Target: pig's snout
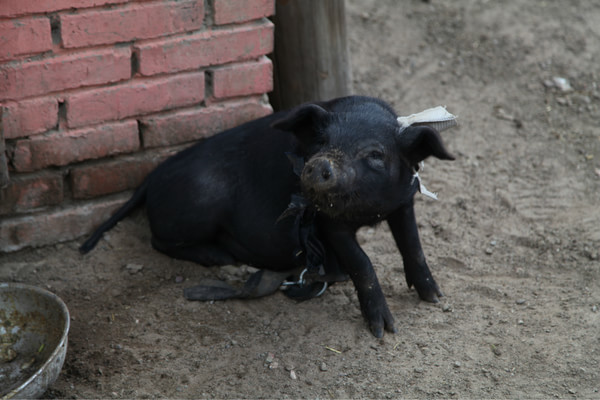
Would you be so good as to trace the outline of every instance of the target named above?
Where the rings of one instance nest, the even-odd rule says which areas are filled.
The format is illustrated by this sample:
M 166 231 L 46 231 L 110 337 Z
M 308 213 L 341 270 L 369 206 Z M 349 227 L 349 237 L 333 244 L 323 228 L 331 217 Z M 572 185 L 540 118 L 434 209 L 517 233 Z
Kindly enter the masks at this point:
M 318 191 L 327 190 L 336 186 L 337 177 L 335 171 L 332 161 L 327 158 L 320 157 L 311 160 L 306 164 L 303 170 L 301 179 L 304 185 L 305 186 Z
M 333 218 L 354 218 L 356 212 L 368 206 L 363 201 L 363 196 L 358 189 L 359 182 L 358 177 L 359 172 L 348 158 L 340 151 L 332 151 L 314 156 L 305 163 L 301 175 L 301 188 L 302 192 L 317 210 L 326 215 Z
M 302 190 L 315 205 L 322 210 L 327 210 L 326 213 L 338 213 L 342 211 L 346 205 L 346 200 L 353 187 L 354 177 L 354 171 L 338 154 L 312 157 L 305 165 L 301 175 L 301 182 Z

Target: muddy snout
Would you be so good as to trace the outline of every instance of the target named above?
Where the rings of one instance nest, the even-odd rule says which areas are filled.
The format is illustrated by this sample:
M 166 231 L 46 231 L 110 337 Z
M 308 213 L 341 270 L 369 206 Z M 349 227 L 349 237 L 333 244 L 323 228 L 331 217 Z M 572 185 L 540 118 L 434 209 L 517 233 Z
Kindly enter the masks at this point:
M 310 190 L 311 189 L 315 191 L 326 191 L 336 186 L 338 177 L 336 171 L 337 168 L 334 166 L 333 161 L 325 157 L 315 157 L 308 162 L 304 167 L 301 177 L 301 180 L 304 187 Z
M 350 190 L 351 185 L 354 175 L 348 167 L 344 168 L 343 163 L 333 157 L 321 156 L 316 156 L 309 160 L 304 167 L 301 176 L 301 182 L 303 191 L 311 198 L 318 203 L 323 202 L 329 202 L 334 197 L 342 195 Z

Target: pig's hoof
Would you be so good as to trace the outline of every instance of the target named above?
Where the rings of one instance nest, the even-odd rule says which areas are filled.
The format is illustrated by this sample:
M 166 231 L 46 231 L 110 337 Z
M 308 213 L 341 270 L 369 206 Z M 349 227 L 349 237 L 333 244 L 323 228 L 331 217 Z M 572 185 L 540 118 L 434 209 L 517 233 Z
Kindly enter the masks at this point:
M 439 302 L 439 297 L 443 297 L 442 293 L 426 265 L 422 266 L 405 269 L 406 275 L 406 281 L 409 288 L 413 286 L 422 300 L 434 303 Z
M 370 329 L 372 334 L 377 338 L 382 338 L 384 334 L 384 330 L 393 333 L 398 333 L 394 323 L 394 319 L 391 314 L 386 304 L 382 309 L 374 310 L 370 312 L 365 312 Z
M 428 278 L 418 284 L 417 285 L 416 281 L 414 285 L 417 292 L 422 300 L 434 303 L 439 303 L 439 297 L 443 297 L 443 294 L 439 288 L 436 282 L 432 278 Z
M 370 326 L 371 333 L 377 338 L 382 338 L 384 335 L 384 330 L 393 333 L 397 333 L 397 330 L 394 324 L 393 320 L 390 322 L 383 322 L 379 321 L 375 323 L 371 323 Z

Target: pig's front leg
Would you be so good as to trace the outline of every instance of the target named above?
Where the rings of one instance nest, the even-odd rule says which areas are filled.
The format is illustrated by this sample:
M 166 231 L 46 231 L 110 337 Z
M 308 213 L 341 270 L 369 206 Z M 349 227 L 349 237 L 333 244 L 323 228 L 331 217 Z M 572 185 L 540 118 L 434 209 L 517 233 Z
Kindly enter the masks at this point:
M 394 320 L 387 304 L 371 262 L 356 240 L 355 231 L 337 227 L 328 226 L 325 230 L 328 244 L 332 247 L 340 262 L 342 269 L 349 275 L 353 282 L 357 291 L 362 313 L 366 320 L 373 335 L 380 339 L 383 335 L 385 330 L 396 333 L 396 329 L 394 325 Z
M 439 302 L 438 297 L 443 296 L 430 271 L 426 262 L 420 241 L 414 211 L 414 206 L 411 204 L 400 208 L 393 213 L 388 218 L 388 222 L 394 238 L 402 256 L 404 265 L 406 280 L 409 287 L 414 286 L 421 299 L 431 302 Z

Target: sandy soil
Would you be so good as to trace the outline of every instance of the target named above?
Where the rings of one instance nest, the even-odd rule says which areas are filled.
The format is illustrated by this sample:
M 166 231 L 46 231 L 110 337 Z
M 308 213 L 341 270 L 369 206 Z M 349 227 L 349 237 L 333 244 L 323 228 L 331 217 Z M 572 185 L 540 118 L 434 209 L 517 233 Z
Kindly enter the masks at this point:
M 430 160 L 421 174 L 429 189 L 439 192 L 439 202 L 420 197 L 416 206 L 424 249 L 432 271 L 445 294 L 440 304 L 424 303 L 405 285 L 401 260 L 386 226 L 361 230 L 360 237 L 375 266 L 400 332 L 375 340 L 362 319 L 352 283 L 335 284 L 323 297 L 297 304 L 280 293 L 256 301 L 186 302 L 181 291 L 204 276 L 241 279 L 237 268 L 205 268 L 171 259 L 150 249 L 147 221 L 142 211 L 116 226 L 89 256 L 79 256 L 76 242 L 0 256 L 0 279 L 36 284 L 53 290 L 66 301 L 73 316 L 68 355 L 61 377 L 45 395 L 58 398 L 138 397 L 283 398 L 600 398 L 600 128 L 600 3 L 587 1 L 446 1 L 348 0 L 355 92 L 385 98 L 403 115 L 441 104 L 460 117 L 460 127 L 443 133 L 449 148 L 459 157 L 453 163 Z

